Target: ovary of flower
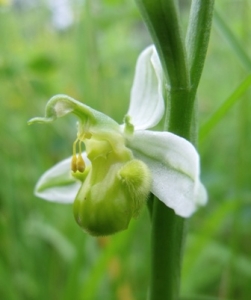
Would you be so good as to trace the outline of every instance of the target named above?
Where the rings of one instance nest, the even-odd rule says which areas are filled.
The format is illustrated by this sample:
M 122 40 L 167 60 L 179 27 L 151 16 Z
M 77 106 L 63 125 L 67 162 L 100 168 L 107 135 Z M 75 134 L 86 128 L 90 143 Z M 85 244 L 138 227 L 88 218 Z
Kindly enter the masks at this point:
M 83 138 L 86 148 L 86 152 L 82 153 L 86 164 L 86 169 L 82 178 L 85 186 L 89 184 L 90 176 L 86 175 L 96 166 L 102 174 L 101 164 L 115 180 L 121 180 L 121 174 L 137 174 L 132 178 L 138 190 L 134 193 L 141 191 L 141 184 L 147 191 L 147 187 L 161 201 L 174 210 L 176 214 L 185 217 L 189 217 L 196 211 L 197 207 L 206 203 L 207 199 L 207 193 L 199 178 L 200 166 L 198 153 L 192 144 L 186 140 L 172 133 L 147 130 L 157 125 L 163 116 L 165 110 L 162 91 L 165 84 L 160 62 L 154 46 L 150 46 L 142 52 L 137 61 L 135 76 L 132 88 L 129 109 L 124 120 L 124 124 L 120 125 L 107 116 L 65 95 L 58 95 L 49 100 L 46 110 L 46 118 L 34 118 L 29 122 L 50 122 L 69 113 L 75 114 L 80 120 L 78 137 L 87 134 L 88 138 Z M 46 200 L 71 204 L 84 186 L 70 174 L 69 167 L 71 157 L 56 165 L 45 173 L 39 180 L 35 189 L 36 195 Z M 145 173 L 146 182 L 141 182 L 138 178 L 139 170 Z M 74 157 L 73 171 L 78 170 Z M 109 178 L 103 177 L 105 183 L 109 186 Z M 126 173 L 120 169 L 127 165 Z M 129 164 L 135 160 L 135 167 Z M 145 191 L 144 198 L 149 193 Z

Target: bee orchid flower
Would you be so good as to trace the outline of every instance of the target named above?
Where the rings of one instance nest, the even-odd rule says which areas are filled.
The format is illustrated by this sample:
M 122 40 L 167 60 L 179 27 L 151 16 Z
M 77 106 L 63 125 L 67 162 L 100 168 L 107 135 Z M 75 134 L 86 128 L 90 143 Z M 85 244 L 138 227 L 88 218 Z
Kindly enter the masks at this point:
M 57 164 L 42 175 L 35 188 L 35 194 L 39 197 L 49 201 L 65 203 L 74 203 L 73 208 L 75 218 L 78 224 L 92 235 L 108 235 L 127 228 L 131 218 L 137 216 L 147 197 L 150 192 L 167 206 L 174 210 L 177 215 L 185 218 L 191 216 L 200 205 L 204 205 L 207 200 L 207 193 L 200 180 L 200 167 L 199 156 L 193 145 L 188 141 L 172 133 L 149 130 L 157 125 L 163 117 L 165 110 L 163 95 L 163 89 L 165 82 L 161 65 L 154 46 L 150 46 L 141 53 L 138 59 L 131 94 L 129 109 L 124 119 L 124 123 L 120 125 L 111 118 L 72 98 L 65 95 L 56 95 L 47 102 L 45 118 L 30 119 L 29 124 L 36 122 L 47 123 L 71 113 L 75 114 L 78 119 L 78 129 L 77 138 L 73 145 L 73 156 Z M 83 142 L 85 146 L 85 153 L 81 147 Z

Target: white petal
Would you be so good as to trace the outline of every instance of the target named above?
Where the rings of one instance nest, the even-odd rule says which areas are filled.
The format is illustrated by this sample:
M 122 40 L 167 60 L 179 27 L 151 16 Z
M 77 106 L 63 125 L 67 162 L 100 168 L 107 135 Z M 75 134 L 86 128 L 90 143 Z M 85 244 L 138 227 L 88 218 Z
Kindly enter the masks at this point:
M 127 114 L 131 117 L 131 122 L 134 126 L 136 130 L 145 129 L 153 127 L 158 124 L 162 117 L 164 112 L 164 102 L 162 93 L 163 83 L 163 74 L 161 64 L 154 46 L 150 46 L 143 51 L 140 55 L 137 62 L 134 80 L 131 92 L 131 98 L 130 103 L 129 110 Z
M 151 191 L 163 202 L 169 207 L 173 209 L 177 215 L 184 217 L 189 217 L 194 213 L 199 205 L 204 205 L 207 201 L 207 193 L 199 178 L 200 165 L 199 164 L 199 156 L 196 150 L 192 144 L 186 140 L 178 136 L 168 132 L 139 131 L 134 134 L 133 140 L 128 141 L 129 146 L 133 151 L 134 155 L 146 163 L 151 171 L 153 179 L 153 183 Z
M 81 185 L 81 183 L 74 178 L 71 174 L 71 157 L 62 161 L 51 168 L 42 175 L 36 185 L 35 190 L 35 195 L 45 200 L 62 203 L 73 203 L 74 200 Z M 85 153 L 81 153 L 87 165 L 90 164 L 88 160 Z

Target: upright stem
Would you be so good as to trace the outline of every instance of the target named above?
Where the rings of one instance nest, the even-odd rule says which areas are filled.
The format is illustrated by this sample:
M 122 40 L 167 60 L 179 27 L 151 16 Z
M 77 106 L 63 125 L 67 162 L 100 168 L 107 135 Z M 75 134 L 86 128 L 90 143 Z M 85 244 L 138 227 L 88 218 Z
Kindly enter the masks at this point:
M 150 300 L 174 300 L 178 299 L 180 283 L 181 261 L 182 263 L 183 246 L 185 238 L 185 226 L 186 222 L 183 218 L 176 215 L 173 210 L 169 208 L 162 202 L 159 199 L 155 198 L 153 203 L 152 222 L 152 234 L 151 238 L 152 243 L 151 270 Z M 182 134 L 183 137 L 190 139 L 190 132 L 192 113 L 193 109 L 188 106 L 181 121 L 173 116 L 177 116 L 180 112 L 179 106 L 174 106 L 175 110 L 171 111 L 171 116 L 169 126 L 170 129 L 177 134 Z M 189 103 L 189 99 L 191 95 L 189 90 L 170 91 L 169 97 L 184 108 L 184 102 Z M 184 101 L 185 97 L 188 99 L 188 101 Z
M 184 42 L 182 36 L 177 5 L 178 2 L 174 0 L 136 0 L 139 8 L 151 34 L 161 60 L 164 71 L 172 89 L 187 88 L 189 87 L 189 79 L 185 49 Z
M 170 117 L 169 122 L 166 122 L 164 130 L 168 130 L 193 142 L 195 138 L 191 132 L 192 122 L 194 110 L 194 101 L 198 84 L 204 63 L 205 55 L 207 48 L 212 16 L 213 0 L 193 0 L 192 4 L 186 48 L 181 33 L 177 1 L 173 0 L 136 0 L 143 17 L 151 34 L 160 57 L 168 84 L 168 100 L 170 103 Z M 151 273 L 150 291 L 149 300 L 177 300 L 179 293 L 181 262 L 184 238 L 185 220 L 175 214 L 173 210 L 167 207 L 159 199 L 155 198 L 152 206 L 150 206 L 152 219 L 152 242 Z M 187 58 L 187 50 L 189 54 L 189 61 Z M 168 113 L 166 110 L 166 120 Z
M 198 86 L 203 68 L 205 60 L 208 45 L 210 34 L 213 12 L 214 4 L 214 0 L 192 0 L 192 5 L 191 5 L 189 22 L 186 37 L 186 48 L 187 52 L 189 69 L 190 69 L 191 83 L 192 88 L 196 90 Z
M 154 202 L 152 224 L 152 259 L 150 295 L 149 299 L 154 300 L 172 300 L 177 299 L 179 293 L 181 260 L 183 246 L 184 232 L 184 219 L 176 215 L 173 210 L 165 206 L 159 199 L 155 198 Z

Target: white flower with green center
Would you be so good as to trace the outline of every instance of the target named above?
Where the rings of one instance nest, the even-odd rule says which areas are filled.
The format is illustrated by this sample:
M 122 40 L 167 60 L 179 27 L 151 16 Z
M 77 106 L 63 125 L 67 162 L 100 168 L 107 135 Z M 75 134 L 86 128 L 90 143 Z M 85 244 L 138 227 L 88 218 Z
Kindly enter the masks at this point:
M 75 219 L 80 226 L 93 235 L 108 235 L 127 228 L 131 218 L 136 216 L 147 199 L 149 192 L 153 193 L 158 199 L 174 210 L 176 214 L 182 217 L 189 217 L 196 211 L 197 207 L 206 203 L 207 195 L 204 187 L 201 183 L 199 177 L 200 166 L 198 153 L 192 144 L 186 140 L 172 133 L 146 130 L 158 124 L 162 118 L 165 110 L 162 92 L 164 84 L 163 74 L 160 62 L 154 47 L 150 46 L 141 53 L 137 62 L 129 109 L 124 120 L 124 124 L 120 125 L 109 117 L 65 95 L 56 95 L 47 102 L 45 118 L 35 118 L 29 121 L 29 124 L 36 122 L 46 123 L 51 122 L 70 113 L 74 114 L 79 118 L 77 139 L 73 146 L 73 156 L 57 164 L 42 175 L 35 188 L 35 194 L 39 197 L 49 201 L 65 203 L 74 203 L 73 207 Z M 85 144 L 85 152 L 81 151 L 81 143 Z

